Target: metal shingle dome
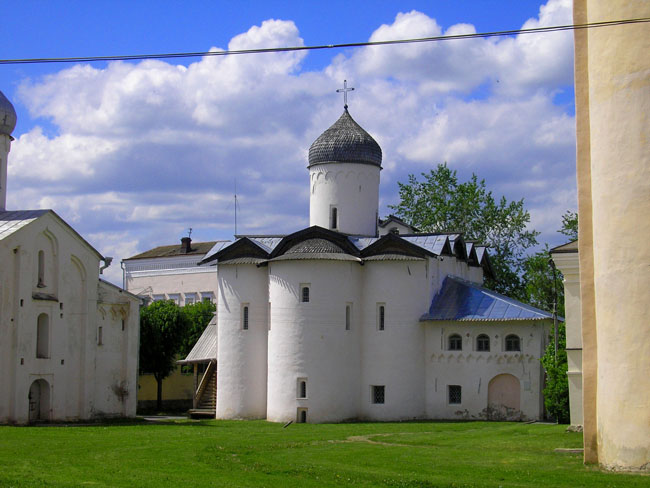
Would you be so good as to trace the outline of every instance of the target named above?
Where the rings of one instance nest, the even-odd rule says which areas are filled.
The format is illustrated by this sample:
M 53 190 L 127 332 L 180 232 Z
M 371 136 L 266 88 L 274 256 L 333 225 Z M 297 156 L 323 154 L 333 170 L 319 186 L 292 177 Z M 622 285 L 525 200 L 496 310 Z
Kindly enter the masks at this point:
M 10 136 L 16 125 L 17 120 L 17 116 L 14 108 L 10 101 L 6 98 L 4 94 L 0 90 L 0 134 L 4 134 Z
M 382 153 L 380 146 L 363 128 L 358 125 L 346 110 L 337 121 L 314 141 L 309 150 L 309 166 L 330 163 L 352 163 L 369 164 L 381 167 Z

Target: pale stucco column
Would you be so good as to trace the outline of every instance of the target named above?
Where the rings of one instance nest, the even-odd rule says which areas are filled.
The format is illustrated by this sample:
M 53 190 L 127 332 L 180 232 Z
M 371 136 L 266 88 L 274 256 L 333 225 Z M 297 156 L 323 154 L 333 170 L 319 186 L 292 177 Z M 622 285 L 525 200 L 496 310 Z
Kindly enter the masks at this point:
M 578 138 L 578 181 L 580 224 L 580 248 L 582 311 L 585 436 L 585 461 L 594 461 L 594 441 L 597 446 L 597 460 L 604 468 L 629 470 L 650 469 L 650 329 L 647 316 L 650 285 L 650 247 L 647 243 L 650 233 L 650 72 L 650 29 L 647 23 L 590 29 L 576 34 L 576 103 Z M 575 23 L 606 21 L 650 17 L 650 2 L 639 0 L 575 0 Z

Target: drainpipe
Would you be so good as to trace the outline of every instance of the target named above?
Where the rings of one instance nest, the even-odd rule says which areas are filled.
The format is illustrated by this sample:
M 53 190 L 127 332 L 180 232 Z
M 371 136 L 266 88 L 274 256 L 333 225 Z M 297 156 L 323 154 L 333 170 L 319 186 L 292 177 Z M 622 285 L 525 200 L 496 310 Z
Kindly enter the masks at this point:
M 114 257 L 108 257 L 108 256 L 101 259 L 104 261 L 104 265 L 100 267 L 99 272 L 99 274 L 103 274 L 103 270 L 107 268 L 111 265 L 113 258 Z

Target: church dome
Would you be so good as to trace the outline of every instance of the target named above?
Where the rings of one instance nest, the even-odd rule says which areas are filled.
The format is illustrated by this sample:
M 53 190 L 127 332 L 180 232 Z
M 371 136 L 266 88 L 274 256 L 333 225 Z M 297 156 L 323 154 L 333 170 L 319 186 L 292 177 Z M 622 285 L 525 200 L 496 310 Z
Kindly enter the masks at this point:
M 16 125 L 17 120 L 17 116 L 14 108 L 11 102 L 6 98 L 4 94 L 0 90 L 0 134 L 10 135 L 14 129 Z
M 309 150 L 309 166 L 330 163 L 355 163 L 375 165 L 381 167 L 382 153 L 380 146 L 364 129 L 355 122 L 346 109 L 337 121 L 314 141 Z

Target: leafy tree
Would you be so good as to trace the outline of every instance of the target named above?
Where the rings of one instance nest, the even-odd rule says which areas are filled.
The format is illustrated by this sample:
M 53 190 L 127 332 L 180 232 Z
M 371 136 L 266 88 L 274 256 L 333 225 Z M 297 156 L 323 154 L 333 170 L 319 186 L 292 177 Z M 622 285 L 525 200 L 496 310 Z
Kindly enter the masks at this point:
M 490 258 L 496 275 L 496 279 L 486 279 L 486 286 L 514 298 L 525 300 L 526 292 L 522 279 L 527 250 L 537 245 L 538 232 L 526 229 L 531 217 L 525 208 L 523 200 L 508 202 L 504 196 L 497 200 L 486 188 L 485 180 L 480 180 L 474 173 L 468 182 L 459 182 L 456 171 L 450 170 L 446 164 L 439 164 L 436 169 L 421 175 L 423 180 L 419 180 L 413 175 L 409 175 L 408 183 L 399 183 L 400 203 L 391 207 L 401 219 L 425 232 L 459 232 L 464 234 L 465 239 L 474 239 L 490 247 Z
M 141 309 L 140 316 L 140 369 L 142 373 L 152 373 L 157 383 L 157 409 L 161 410 L 162 400 L 162 381 L 174 370 L 176 365 L 175 360 L 183 339 L 184 332 L 187 327 L 185 316 L 179 306 L 174 301 L 168 300 L 166 301 L 157 301 Z
M 564 316 L 564 297 L 563 276 L 561 272 L 553 267 L 551 260 L 550 251 L 547 244 L 544 249 L 534 254 L 527 258 L 524 264 L 524 271 L 523 280 L 525 284 L 526 296 L 526 301 L 532 305 L 544 310 L 552 311 L 555 299 L 557 299 L 557 314 L 562 317 Z
M 560 322 L 558 326 L 558 342 L 557 363 L 555 357 L 555 341 L 553 332 L 549 344 L 541 360 L 546 372 L 546 383 L 543 391 L 545 404 L 548 413 L 562 423 L 570 422 L 568 375 L 567 377 L 566 330 L 564 323 Z M 528 302 L 542 309 L 551 310 L 555 291 L 557 292 L 557 314 L 562 317 L 565 315 L 563 277 L 559 270 L 554 270 L 551 264 L 549 249 L 546 245 L 545 249 L 531 256 L 526 262 L 524 278 L 528 297 Z M 578 214 L 568 210 L 562 217 L 562 227 L 558 232 L 568 236 L 570 240 L 578 239 Z
M 555 361 L 554 342 L 552 338 L 546 349 L 545 353 L 541 359 L 542 364 L 546 372 L 546 382 L 543 391 L 545 407 L 548 413 L 560 423 L 569 423 L 570 419 L 569 399 L 568 378 L 567 374 L 568 368 L 566 348 L 566 329 L 564 323 L 559 323 L 558 332 L 558 345 L 557 362 Z
M 179 355 L 183 358 L 187 356 L 198 340 L 213 316 L 216 309 L 215 304 L 209 301 L 200 301 L 193 304 L 185 305 L 182 309 L 187 326 L 185 330 L 179 351 Z
M 562 216 L 562 228 L 558 232 L 567 236 L 568 236 L 571 241 L 578 240 L 578 214 L 569 210 Z

